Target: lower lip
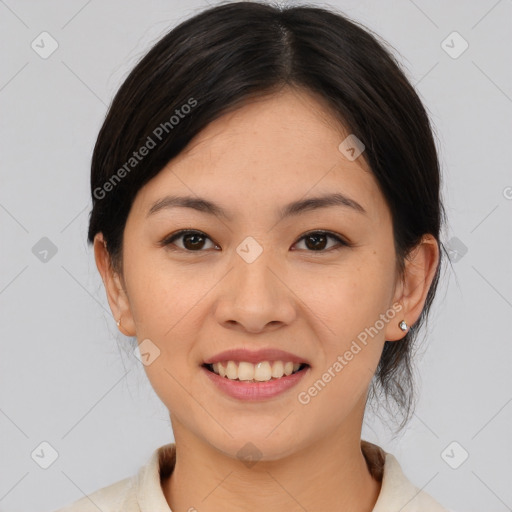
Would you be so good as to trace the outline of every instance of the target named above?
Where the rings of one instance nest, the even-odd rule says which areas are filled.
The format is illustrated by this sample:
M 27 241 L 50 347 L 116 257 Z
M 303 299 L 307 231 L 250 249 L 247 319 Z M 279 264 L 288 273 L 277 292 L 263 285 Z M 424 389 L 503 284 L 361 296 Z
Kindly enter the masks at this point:
M 233 380 L 223 377 L 211 371 L 204 367 L 200 367 L 206 374 L 209 379 L 222 391 L 231 397 L 242 400 L 253 401 L 263 400 L 274 397 L 288 390 L 297 384 L 304 376 L 309 371 L 309 366 L 302 370 L 287 376 L 264 382 L 253 382 Z

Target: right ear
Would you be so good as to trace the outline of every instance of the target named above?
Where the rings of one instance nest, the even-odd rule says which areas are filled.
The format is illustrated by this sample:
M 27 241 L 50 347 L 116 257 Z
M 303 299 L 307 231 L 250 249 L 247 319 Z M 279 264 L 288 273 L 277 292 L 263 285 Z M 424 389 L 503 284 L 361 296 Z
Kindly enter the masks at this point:
M 108 302 L 116 323 L 121 318 L 121 322 L 119 329 L 127 336 L 135 336 L 135 328 L 127 294 L 121 278 L 118 273 L 114 270 L 108 250 L 102 232 L 95 234 L 94 243 L 94 253 L 97 268 L 101 275 L 105 288 Z

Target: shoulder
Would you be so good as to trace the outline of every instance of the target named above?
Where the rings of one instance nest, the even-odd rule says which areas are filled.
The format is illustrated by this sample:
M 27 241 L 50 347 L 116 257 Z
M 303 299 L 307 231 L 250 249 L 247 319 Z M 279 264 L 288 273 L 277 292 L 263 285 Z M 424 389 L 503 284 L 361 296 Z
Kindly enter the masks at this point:
M 386 457 L 384 477 L 387 478 L 387 488 L 388 498 L 393 505 L 401 506 L 402 512 L 450 512 L 444 507 L 429 494 L 416 486 L 406 477 L 397 459 L 391 453 L 386 453 Z M 381 510 L 376 508 L 375 512 L 379 512 Z
M 141 467 L 136 475 L 124 479 L 102 488 L 82 498 L 54 512 L 129 512 L 151 511 L 170 512 L 161 487 L 161 478 L 164 478 L 172 472 L 175 464 L 175 443 L 170 443 L 154 450 L 148 461 Z
M 451 512 L 426 492 L 414 485 L 407 477 L 404 473 L 398 461 L 393 454 L 385 452 L 384 450 L 376 445 L 363 441 L 362 448 L 370 468 L 371 473 L 379 476 L 378 480 L 381 480 L 381 490 L 376 503 L 372 512 L 388 512 L 391 510 L 399 510 L 402 512 Z
M 135 488 L 135 477 L 124 479 L 102 488 L 90 494 L 83 497 L 78 500 L 59 509 L 54 512 L 98 512 L 99 509 L 103 512 L 117 512 L 121 511 L 126 512 L 138 511 Z

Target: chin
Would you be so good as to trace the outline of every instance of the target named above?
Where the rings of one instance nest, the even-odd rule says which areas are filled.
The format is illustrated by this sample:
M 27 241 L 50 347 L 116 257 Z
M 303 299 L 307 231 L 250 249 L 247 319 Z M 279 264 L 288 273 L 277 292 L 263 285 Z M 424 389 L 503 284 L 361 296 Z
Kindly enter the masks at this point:
M 210 441 L 210 444 L 228 457 L 239 460 L 244 463 L 247 467 L 251 467 L 257 462 L 269 462 L 283 459 L 291 455 L 299 449 L 296 437 L 296 435 L 277 435 L 271 440 L 272 434 L 267 437 L 267 432 L 271 431 L 273 427 L 263 432 L 265 433 L 255 431 L 253 436 L 249 431 L 246 435 L 235 436 L 235 439 L 230 438 L 218 443 Z M 283 438 L 285 438 L 289 441 L 283 444 Z

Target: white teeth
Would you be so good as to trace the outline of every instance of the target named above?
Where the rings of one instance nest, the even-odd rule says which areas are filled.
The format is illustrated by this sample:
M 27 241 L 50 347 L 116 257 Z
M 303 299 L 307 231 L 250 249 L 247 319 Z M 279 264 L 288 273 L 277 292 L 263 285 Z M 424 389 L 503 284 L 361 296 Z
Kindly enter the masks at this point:
M 267 361 L 262 362 L 258 363 L 253 367 L 255 368 L 254 373 L 254 380 L 259 381 L 266 381 L 270 380 L 272 376 L 271 373 L 272 371 L 270 363 Z
M 233 380 L 238 378 L 238 369 L 236 363 L 233 361 L 228 361 L 226 368 L 226 377 Z M 221 363 L 218 364 L 221 365 Z
M 250 381 L 258 381 L 263 382 L 279 378 L 290 375 L 298 370 L 302 366 L 298 363 L 278 361 L 271 363 L 268 361 L 264 361 L 254 364 L 247 362 L 242 362 L 228 361 L 224 363 L 219 362 L 212 364 L 213 371 L 222 377 L 225 377 L 231 380 Z
M 275 361 L 273 365 L 272 366 L 272 371 L 271 376 L 275 378 L 279 378 L 283 376 L 284 374 L 284 369 L 282 361 Z
M 253 380 L 254 378 L 254 365 L 250 363 L 246 362 L 240 362 L 238 366 L 238 379 L 241 380 Z

